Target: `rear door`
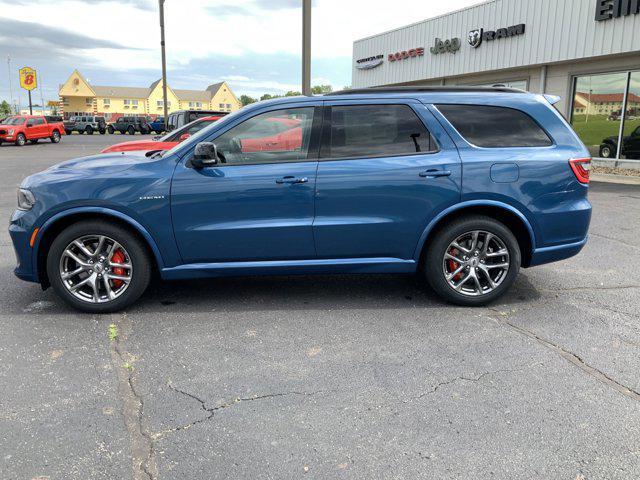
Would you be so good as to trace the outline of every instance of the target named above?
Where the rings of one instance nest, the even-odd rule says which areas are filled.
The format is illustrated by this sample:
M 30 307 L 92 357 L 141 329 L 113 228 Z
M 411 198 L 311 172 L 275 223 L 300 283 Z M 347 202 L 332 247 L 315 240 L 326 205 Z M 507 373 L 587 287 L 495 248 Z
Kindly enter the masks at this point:
M 460 158 L 450 138 L 425 106 L 414 100 L 393 99 L 376 101 L 335 101 L 325 102 L 321 152 L 316 185 L 316 217 L 314 223 L 314 234 L 318 258 L 383 258 L 413 259 L 420 238 L 429 221 L 441 211 L 460 200 L 461 167 Z

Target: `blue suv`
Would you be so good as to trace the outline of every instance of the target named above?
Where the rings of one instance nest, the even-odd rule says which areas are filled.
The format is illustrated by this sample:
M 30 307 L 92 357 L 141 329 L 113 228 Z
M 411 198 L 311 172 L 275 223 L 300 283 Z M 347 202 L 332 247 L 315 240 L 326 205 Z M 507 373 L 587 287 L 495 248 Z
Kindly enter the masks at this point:
M 222 119 L 167 152 L 95 155 L 64 162 L 25 179 L 18 192 L 18 209 L 12 216 L 10 232 L 18 258 L 17 277 L 54 288 L 60 297 L 78 309 L 90 312 L 111 312 L 127 307 L 142 295 L 154 273 L 168 280 L 236 275 L 338 273 L 419 273 L 443 299 L 464 306 L 483 305 L 496 299 L 512 285 L 520 269 L 575 256 L 586 243 L 591 214 L 588 198 L 590 154 L 554 106 L 552 98 L 507 88 L 382 88 L 346 91 L 322 97 L 289 97 L 251 105 Z

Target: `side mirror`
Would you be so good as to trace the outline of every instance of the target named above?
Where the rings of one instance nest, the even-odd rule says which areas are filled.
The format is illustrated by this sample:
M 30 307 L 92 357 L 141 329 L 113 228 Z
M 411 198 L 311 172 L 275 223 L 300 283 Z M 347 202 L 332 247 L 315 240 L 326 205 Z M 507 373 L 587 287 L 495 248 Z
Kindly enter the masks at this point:
M 179 138 L 179 140 L 177 141 L 181 142 L 187 139 L 191 136 L 189 133 L 183 133 Z
M 193 167 L 199 169 L 213 166 L 217 164 L 220 157 L 219 156 L 217 148 L 215 144 L 210 142 L 201 142 L 196 145 L 193 158 L 192 157 L 191 163 Z

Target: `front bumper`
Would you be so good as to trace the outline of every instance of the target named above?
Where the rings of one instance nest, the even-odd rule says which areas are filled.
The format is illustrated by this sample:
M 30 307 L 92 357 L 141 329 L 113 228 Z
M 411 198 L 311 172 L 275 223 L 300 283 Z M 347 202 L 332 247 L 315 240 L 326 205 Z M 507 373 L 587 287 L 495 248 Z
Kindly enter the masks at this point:
M 12 223 L 9 228 L 9 232 L 12 240 L 17 262 L 17 266 L 14 270 L 15 275 L 19 278 L 26 281 L 35 282 L 39 281 L 33 261 L 33 251 L 29 244 L 31 235 L 31 231 L 24 228 L 17 223 Z

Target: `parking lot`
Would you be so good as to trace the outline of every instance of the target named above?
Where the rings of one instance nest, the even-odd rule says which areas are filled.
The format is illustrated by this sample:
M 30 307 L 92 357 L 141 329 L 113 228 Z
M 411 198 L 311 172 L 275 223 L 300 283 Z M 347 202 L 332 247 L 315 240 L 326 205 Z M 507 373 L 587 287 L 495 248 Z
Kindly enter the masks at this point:
M 40 286 L 19 281 L 13 276 L 14 254 L 6 227 L 1 232 L 0 275 L 0 421 L 1 479 L 67 479 L 340 478 L 529 479 L 606 480 L 640 478 L 640 186 L 592 183 L 591 195 L 594 211 L 589 244 L 577 258 L 521 272 L 514 289 L 499 303 L 486 308 L 466 309 L 443 304 L 413 276 L 252 277 L 155 284 L 135 306 L 124 313 L 102 316 L 76 313 Z M 92 154 L 112 143 L 134 138 L 120 135 L 71 135 L 55 146 L 47 141 L 22 147 L 0 146 L 0 211 L 6 226 L 16 203 L 15 189 L 24 177 L 65 159 Z

